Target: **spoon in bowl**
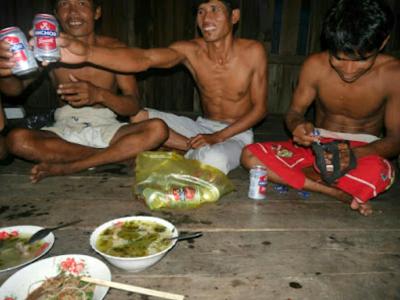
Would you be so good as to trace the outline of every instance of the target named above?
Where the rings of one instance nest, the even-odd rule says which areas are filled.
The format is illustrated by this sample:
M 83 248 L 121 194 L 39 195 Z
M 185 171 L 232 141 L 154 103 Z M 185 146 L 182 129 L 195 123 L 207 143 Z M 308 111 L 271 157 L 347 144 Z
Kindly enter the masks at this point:
M 169 240 L 178 240 L 176 241 L 188 240 L 198 238 L 202 236 L 204 234 L 201 232 L 195 232 L 193 233 L 189 233 L 181 234 L 175 237 L 167 238 Z
M 50 233 L 55 230 L 62 228 L 78 223 L 82 221 L 83 220 L 77 220 L 70 222 L 66 223 L 53 227 L 48 228 L 44 228 L 38 231 L 31 236 L 27 242 L 29 244 L 30 244 L 36 241 L 40 240 L 44 238 Z

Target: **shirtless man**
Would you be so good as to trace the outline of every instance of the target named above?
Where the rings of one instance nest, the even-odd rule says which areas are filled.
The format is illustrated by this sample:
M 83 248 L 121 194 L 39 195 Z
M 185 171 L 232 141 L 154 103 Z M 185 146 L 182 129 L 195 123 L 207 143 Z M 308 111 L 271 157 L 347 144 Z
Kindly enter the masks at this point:
M 16 129 L 10 132 L 7 138 L 7 144 L 10 152 L 17 156 L 40 163 L 31 169 L 31 182 L 36 182 L 47 176 L 62 175 L 81 171 L 93 167 L 105 164 L 126 161 L 135 157 L 139 152 L 156 148 L 168 138 L 168 127 L 160 120 L 154 120 L 133 124 L 122 123 L 115 119 L 117 115 L 130 117 L 139 111 L 138 92 L 136 82 L 133 76 L 126 74 L 116 74 L 107 70 L 83 64 L 72 68 L 66 65 L 57 63 L 53 65 L 50 71 L 50 75 L 60 97 L 60 107 L 55 113 L 56 123 L 50 127 L 45 127 L 40 130 Z M 94 31 L 95 21 L 101 17 L 101 6 L 94 0 L 59 0 L 55 3 L 55 13 L 64 31 L 79 40 L 89 45 L 102 46 L 113 48 L 125 46 L 118 41 L 108 37 L 96 35 Z M 28 83 L 11 76 L 0 80 L 0 87 L 10 94 L 19 94 Z M 11 54 L 6 50 L 3 44 L 1 57 L 9 58 Z M 122 92 L 122 96 L 116 94 L 118 86 Z
M 400 81 L 400 62 L 395 58 L 381 53 L 388 40 L 393 24 L 393 14 L 388 6 L 380 1 L 374 0 L 339 0 L 329 12 L 325 21 L 322 36 L 327 47 L 327 51 L 311 55 L 304 63 L 291 105 L 286 115 L 286 124 L 293 136 L 293 141 L 262 143 L 250 145 L 243 151 L 242 164 L 249 169 L 256 165 L 264 165 L 268 170 L 269 178 L 272 182 L 289 185 L 294 188 L 324 193 L 349 202 L 352 209 L 357 210 L 364 215 L 372 214 L 372 209 L 368 201 L 389 188 L 394 178 L 394 170 L 387 159 L 395 157 L 400 151 L 400 85 L 393 84 Z M 315 157 L 310 147 L 314 142 L 325 143 L 336 139 L 349 140 L 358 165 L 338 179 L 331 185 L 327 185 L 317 180 L 306 177 L 304 169 L 314 165 Z M 315 125 L 304 119 L 304 113 L 315 102 L 316 116 Z M 340 170 L 346 169 L 349 159 L 349 148 L 344 146 L 340 156 Z M 328 165 L 333 164 L 332 157 L 328 155 L 323 158 Z M 315 135 L 319 130 L 320 136 Z
M 133 123 L 155 118 L 163 119 L 170 128 L 170 135 L 165 145 L 170 148 L 188 151 L 185 157 L 198 160 L 215 167 L 226 173 L 240 165 L 240 153 L 246 144 L 253 143 L 253 134 L 251 128 L 265 117 L 267 109 L 267 57 L 263 45 L 254 40 L 238 39 L 233 36 L 233 28 L 240 18 L 240 11 L 233 1 L 208 0 L 210 1 L 199 1 L 197 12 L 197 23 L 202 33 L 202 37 L 188 41 L 180 41 L 173 44 L 168 48 L 144 50 L 131 48 L 127 49 L 108 49 L 90 46 L 86 47 L 67 37 L 61 38 L 62 50 L 62 61 L 70 63 L 89 62 L 122 72 L 146 70 L 151 67 L 170 67 L 182 63 L 188 68 L 196 82 L 201 95 L 204 117 L 195 120 L 149 109 L 143 110 L 132 118 Z

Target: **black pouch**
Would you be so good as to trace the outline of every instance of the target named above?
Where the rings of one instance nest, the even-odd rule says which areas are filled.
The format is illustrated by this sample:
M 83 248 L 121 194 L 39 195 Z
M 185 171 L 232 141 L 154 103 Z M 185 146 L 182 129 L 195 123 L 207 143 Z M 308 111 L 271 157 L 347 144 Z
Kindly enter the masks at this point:
M 31 129 L 35 129 L 37 130 L 43 128 L 41 127 L 49 126 L 53 125 L 55 121 L 54 119 L 54 115 L 55 109 L 52 109 L 52 110 L 46 113 L 34 115 L 30 116 L 25 119 L 25 127 Z
M 316 158 L 316 165 L 320 172 L 322 178 L 324 182 L 330 185 L 338 179 L 357 166 L 357 161 L 355 156 L 350 146 L 349 141 L 343 140 L 338 140 L 332 142 L 323 144 L 315 143 L 312 144 L 312 148 L 315 154 Z M 339 145 L 342 144 L 347 144 L 347 148 L 349 152 L 349 163 L 346 169 L 340 170 L 340 156 Z M 332 165 L 331 169 L 328 169 L 325 158 L 326 154 L 332 154 Z

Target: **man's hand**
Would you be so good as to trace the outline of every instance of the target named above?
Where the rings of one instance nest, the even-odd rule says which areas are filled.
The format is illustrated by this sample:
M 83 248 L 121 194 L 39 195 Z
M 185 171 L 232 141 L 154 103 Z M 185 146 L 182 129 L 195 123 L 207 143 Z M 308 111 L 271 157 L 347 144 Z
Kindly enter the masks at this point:
M 71 82 L 69 83 L 64 83 L 59 85 L 57 92 L 61 97 L 61 99 L 67 102 L 72 106 L 75 107 L 90 106 L 98 103 L 99 99 L 99 95 L 100 91 L 99 88 L 95 86 L 91 83 L 87 81 L 80 80 L 72 75 L 69 75 Z
M 293 132 L 293 140 L 298 144 L 304 146 L 310 146 L 312 142 L 318 142 L 319 138 L 318 136 L 314 136 L 313 133 L 314 129 L 314 125 L 309 122 L 305 122 L 298 125 Z
M 12 69 L 15 65 L 15 63 L 12 59 L 13 55 L 11 51 L 10 50 L 10 44 L 3 40 L 0 40 L 0 77 L 4 77 L 11 76 L 12 74 Z
M 196 149 L 206 145 L 212 145 L 223 141 L 219 138 L 218 133 L 210 134 L 200 134 L 196 136 L 191 138 L 188 140 L 188 144 L 189 148 Z
M 86 62 L 90 53 L 90 46 L 69 35 L 62 32 L 57 39 L 57 44 L 60 48 L 61 54 L 61 62 L 72 64 L 77 64 Z

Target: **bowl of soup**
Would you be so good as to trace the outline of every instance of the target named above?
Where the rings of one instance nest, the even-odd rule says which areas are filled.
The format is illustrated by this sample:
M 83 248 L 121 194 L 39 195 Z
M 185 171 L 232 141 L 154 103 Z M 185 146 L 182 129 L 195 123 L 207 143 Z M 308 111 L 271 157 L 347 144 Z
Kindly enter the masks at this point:
M 139 272 L 153 265 L 162 259 L 168 251 L 172 249 L 176 243 L 176 238 L 178 235 L 178 231 L 174 225 L 163 219 L 155 217 L 143 216 L 132 216 L 112 220 L 101 225 L 94 230 L 90 237 L 90 243 L 92 248 L 114 266 L 130 272 Z

